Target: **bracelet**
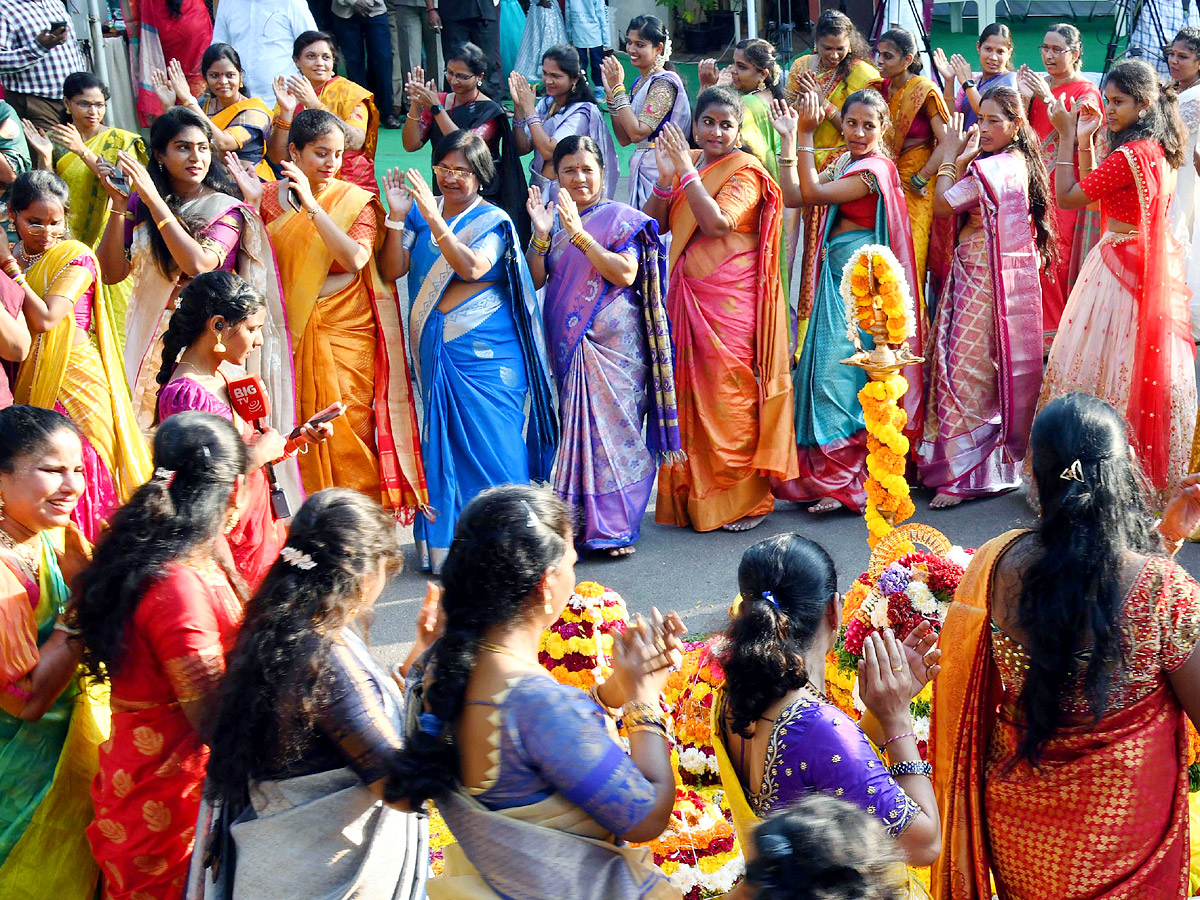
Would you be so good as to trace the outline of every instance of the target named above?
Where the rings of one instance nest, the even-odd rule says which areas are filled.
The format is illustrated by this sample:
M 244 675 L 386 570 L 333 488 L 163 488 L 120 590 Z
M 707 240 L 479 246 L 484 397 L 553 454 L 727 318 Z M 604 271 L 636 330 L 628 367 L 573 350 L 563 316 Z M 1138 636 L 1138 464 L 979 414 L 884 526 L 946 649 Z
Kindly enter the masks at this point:
M 531 127 L 536 124 L 543 124 L 543 117 L 537 114 L 533 114 L 526 118 L 523 123 L 528 127 Z
M 603 683 L 597 683 L 590 689 L 589 694 L 592 698 L 605 714 L 611 718 L 615 718 L 618 711 L 604 703 L 600 696 L 600 689 Z
M 622 717 L 625 727 L 629 729 L 647 725 L 660 727 L 666 733 L 666 726 L 661 710 L 655 706 L 635 701 L 629 701 L 622 708 Z
M 811 146 L 800 145 L 795 149 L 799 152 L 805 152 L 810 153 L 815 155 L 815 148 Z
M 541 238 L 536 235 L 532 235 L 527 248 L 539 256 L 545 256 L 551 248 L 551 241 L 547 238 Z
M 161 230 L 164 226 L 176 220 L 174 214 L 170 214 L 161 220 L 155 222 L 156 229 Z
M 937 171 L 937 177 L 946 176 L 955 179 L 958 177 L 957 166 L 952 163 L 945 163 L 940 165 Z
M 11 276 L 11 280 L 17 285 L 22 287 L 26 286 L 27 282 L 25 274 L 19 271 L 15 276 Z
M 665 200 L 670 200 L 673 196 L 673 188 L 661 188 L 656 181 L 651 191 L 654 197 Z
M 827 102 L 823 108 L 823 112 L 826 119 L 827 119 L 838 113 L 838 108 L 830 102 Z
M 14 258 L 10 257 L 4 264 L 2 268 L 5 274 L 6 274 L 11 278 L 21 273 L 20 265 Z
M 1075 161 L 1056 161 L 1055 166 L 1068 166 L 1074 168 L 1075 164 L 1076 165 Z
M 386 217 L 384 223 L 386 228 L 397 231 L 402 232 L 405 230 L 405 224 L 403 220 L 396 221 Z
M 613 95 L 625 94 L 627 93 L 625 85 L 623 83 L 619 83 L 614 87 L 612 91 Z
M 889 744 L 907 737 L 911 737 L 917 740 L 917 735 L 912 731 L 900 734 L 899 734 L 890 738 L 880 745 L 880 750 L 886 749 Z
M 448 227 L 447 230 L 443 231 L 440 235 L 434 238 L 434 242 L 440 246 L 440 241 L 448 237 L 453 236 L 451 232 Z
M 272 121 L 272 126 L 279 129 L 284 130 L 290 129 L 291 122 L 283 120 L 281 116 L 275 116 Z
M 613 102 L 609 102 L 609 108 L 610 114 L 617 112 L 623 109 L 631 108 L 629 101 L 623 97 Z
M 928 184 L 929 179 L 922 176 L 921 171 L 919 170 L 911 176 L 909 183 L 915 188 L 919 190 L 924 189 Z
M 657 723 L 646 723 L 626 727 L 626 733 L 630 734 L 642 732 L 655 734 L 660 736 L 665 740 L 669 740 L 669 736 L 665 726 Z
M 596 241 L 587 233 L 582 231 L 570 239 L 571 243 L 578 249 L 586 255 L 592 249 L 596 246 Z
M 692 182 L 699 180 L 700 176 L 696 170 L 692 169 L 680 178 L 680 187 L 685 188 Z
M 527 123 L 527 119 L 518 119 L 514 117 L 512 124 L 513 128 L 521 128 L 525 127 Z
M 74 628 L 60 621 L 55 623 L 53 627 L 54 630 L 62 632 L 70 637 L 76 637 L 82 634 L 81 630 L 77 628 Z
M 306 210 L 306 215 L 309 219 L 315 223 L 315 219 L 316 215 L 322 211 L 321 207 L 317 205 L 310 210 Z
M 796 166 L 798 163 L 798 156 L 789 156 L 777 155 L 777 162 L 779 166 Z
M 898 777 L 914 775 L 919 775 L 932 778 L 933 768 L 929 762 L 919 761 L 904 761 L 898 762 L 888 767 L 888 773 L 894 777 Z

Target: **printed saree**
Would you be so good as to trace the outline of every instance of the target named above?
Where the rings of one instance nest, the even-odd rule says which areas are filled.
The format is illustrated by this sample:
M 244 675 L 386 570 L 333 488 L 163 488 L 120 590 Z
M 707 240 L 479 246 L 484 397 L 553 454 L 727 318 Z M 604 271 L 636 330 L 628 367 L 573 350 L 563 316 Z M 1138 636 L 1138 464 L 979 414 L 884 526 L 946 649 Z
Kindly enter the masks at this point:
M 67 240 L 54 246 L 26 271 L 29 286 L 41 297 L 56 294 L 70 298 L 73 308 L 51 331 L 36 336 L 29 357 L 21 364 L 14 392 L 15 403 L 58 409 L 73 421 L 83 435 L 86 484 L 84 495 L 72 516 L 89 542 L 96 539 L 112 511 L 150 477 L 152 467 L 149 449 L 136 423 L 104 290 L 97 290 L 99 266 L 90 248 L 79 241 Z M 87 338 L 78 342 L 77 304 L 90 304 Z
M 871 243 L 889 246 L 898 258 L 911 286 L 914 280 L 913 253 L 903 192 L 894 163 L 879 155 L 852 160 L 847 152 L 833 165 L 836 178 L 866 178 L 877 198 L 875 228 L 832 233 L 839 219 L 838 206 L 815 207 L 825 252 L 811 260 L 815 270 L 806 274 L 804 285 L 816 285 L 815 297 L 809 308 L 809 321 L 792 378 L 795 393 L 794 426 L 798 449 L 799 477 L 774 483 L 776 497 L 806 503 L 828 496 L 857 511 L 865 506 L 867 438 L 861 405 L 856 394 L 866 383 L 866 371 L 840 362 L 857 352 L 847 332 L 845 303 L 839 290 L 844 267 L 861 248 Z M 917 433 L 922 417 L 920 366 L 914 364 L 903 371 L 911 386 L 902 401 L 909 420 L 904 433 Z M 916 334 L 909 345 L 920 348 L 925 325 L 918 317 Z M 861 331 L 859 339 L 869 346 L 869 336 Z
M 1135 900 L 1187 897 L 1188 876 L 1186 727 L 1181 708 L 1163 674 L 1186 661 L 1200 631 L 1200 604 L 1195 583 L 1172 562 L 1151 558 L 1125 599 L 1127 667 L 1132 677 L 1117 682 L 1140 688 L 1135 695 L 1110 707 L 1098 722 L 1089 712 L 1072 713 L 1046 744 L 1038 770 L 1017 753 L 1024 728 L 1015 704 L 1023 679 L 1016 669 L 1004 669 L 996 641 L 1010 641 L 991 622 L 992 577 L 1001 555 L 1025 532 L 1011 531 L 987 543 L 973 557 L 943 626 L 939 643 L 947 648 L 934 694 L 930 749 L 945 848 L 932 870 L 932 894 L 938 900 L 987 900 L 993 896 L 992 877 L 1000 900 Z
M 932 231 L 935 226 L 933 211 L 933 184 L 922 190 L 915 189 L 909 180 L 929 162 L 936 145 L 936 138 L 929 122 L 935 115 L 948 123 L 950 114 L 940 90 L 930 79 L 920 76 L 911 76 L 899 90 L 891 90 L 888 79 L 883 82 L 883 93 L 888 102 L 892 120 L 891 155 L 895 162 L 908 209 L 913 245 L 915 282 L 911 287 L 918 302 L 918 311 L 923 319 L 927 319 L 925 299 L 927 262 Z M 920 131 L 923 141 L 905 147 Z M 923 120 L 921 125 L 914 127 L 918 120 Z
M 611 131 L 598 106 L 589 100 L 576 102 L 550 116 L 549 111 L 553 104 L 553 98 L 545 96 L 537 101 L 536 114 L 544 116 L 543 127 L 549 136 L 557 142 L 570 135 L 585 135 L 593 139 L 601 151 L 605 177 L 604 197 L 612 199 L 615 194 L 620 174 L 620 165 Z M 543 175 L 543 168 L 547 162 L 535 145 L 529 167 L 529 185 L 540 187 L 544 203 L 556 201 L 559 188 L 557 178 L 550 178 Z M 523 126 L 527 134 L 529 126 Z
M 448 224 L 460 241 L 490 261 L 492 269 L 478 280 L 491 285 L 445 313 L 437 308 L 448 285 L 458 278 L 434 242 L 428 226 L 414 206 L 406 220 L 405 246 L 409 249 L 407 340 L 421 400 L 421 444 L 429 490 L 429 508 L 418 515 L 413 532 L 423 566 L 439 570 L 463 507 L 482 490 L 498 484 L 549 481 L 558 442 L 558 420 L 539 302 L 511 220 L 503 211 L 479 200 Z
M 666 70 L 653 73 L 646 77 L 639 77 L 630 92 L 630 104 L 640 122 L 653 128 L 647 138 L 637 143 L 629 165 L 630 205 L 641 210 L 657 182 L 658 172 L 653 147 L 655 139 L 665 124 L 674 123 L 687 135 L 691 135 L 691 109 L 687 89 L 678 74 L 673 71 Z M 668 105 L 657 98 L 670 95 L 670 87 L 674 89 L 673 101 Z
M 162 113 L 162 105 L 151 84 L 151 74 L 154 69 L 166 70 L 168 63 L 175 58 L 180 62 L 194 97 L 205 89 L 205 80 L 200 70 L 203 53 L 212 42 L 213 23 L 205 0 L 181 0 L 179 15 L 172 15 L 167 0 L 137 0 L 137 40 L 130 45 L 132 69 L 135 84 L 138 124 L 144 127 Z
M 926 413 L 923 434 L 914 451 L 923 485 L 953 496 L 980 497 L 1019 487 L 1020 473 L 1041 384 L 1042 366 L 1041 313 L 1038 275 L 1040 263 L 1032 232 L 1027 192 L 1028 172 L 1022 158 L 1012 153 L 1001 153 L 974 161 L 963 178 L 945 193 L 945 200 L 959 213 L 979 208 L 983 228 L 957 244 L 945 295 L 937 307 L 934 327 L 925 354 Z
M 657 522 L 709 531 L 748 516 L 765 515 L 774 508 L 770 478 L 791 479 L 797 475 L 792 412 L 787 298 L 783 295 L 779 263 L 782 198 L 778 187 L 755 156 L 736 150 L 704 167 L 700 174 L 705 189 L 715 198 L 735 227 L 723 238 L 703 236 L 683 190 L 676 185 L 670 209 L 670 286 L 666 304 L 675 348 L 675 376 L 683 460 L 665 461 L 660 469 L 655 517 Z
M 379 188 L 375 171 L 375 158 L 378 140 L 380 113 L 374 104 L 373 93 L 344 77 L 336 75 L 315 92 L 325 108 L 347 124 L 364 130 L 366 134 L 365 142 L 362 148 L 355 150 L 347 149 L 343 155 L 342 166 L 337 177 L 379 196 Z M 277 103 L 271 115 L 279 117 L 281 110 Z M 297 104 L 296 113 L 304 109 L 303 104 Z
M 230 134 L 238 143 L 236 154 L 243 162 L 251 164 L 260 178 L 268 182 L 277 180 L 265 156 L 266 143 L 272 126 L 271 111 L 262 99 L 255 97 L 241 99 L 222 109 L 217 109 L 217 98 L 207 95 L 199 99 L 206 113 L 214 125 Z
M 325 297 L 319 295 L 335 261 L 309 217 L 280 202 L 278 189 L 268 189 L 261 205 L 276 252 L 287 303 L 287 320 L 294 354 L 298 421 L 304 421 L 336 401 L 346 403 L 347 413 L 334 421 L 334 437 L 300 456 L 300 471 L 309 494 L 334 485 L 353 488 L 383 501 L 384 505 L 409 522 L 414 511 L 428 505 L 408 364 L 402 352 L 403 337 L 395 288 L 382 282 L 375 255 L 383 244 L 382 210 L 376 197 L 351 183 L 334 179 L 316 199 L 343 231 L 372 245 L 372 256 L 350 283 Z M 361 236 L 351 230 L 363 216 L 372 220 Z
M 583 513 L 576 542 L 589 549 L 626 546 L 637 541 L 660 459 L 680 452 L 670 329 L 663 296 L 667 264 L 655 221 L 623 203 L 602 200 L 581 213 L 584 229 L 611 253 L 634 253 L 639 260 L 638 278 L 630 287 L 618 287 L 605 280 L 584 254 L 572 245 L 564 228 L 555 228 L 546 262 L 544 323 L 547 343 L 559 392 L 561 433 L 554 475 L 554 490 Z M 647 412 L 651 415 L 646 438 L 641 437 Z
M 71 683 L 38 721 L 23 721 L 15 715 L 22 705 L 17 682 L 37 665 L 40 647 L 51 637 L 67 603 L 68 591 L 60 563 L 74 556 L 84 561 L 89 550 L 76 532 L 42 532 L 40 577 L 37 584 L 0 562 L 0 721 L 0 884 L 6 898 L 52 897 L 56 900 L 93 900 L 99 873 L 84 832 L 94 813 L 89 788 L 97 769 L 97 748 L 108 735 L 108 710 L 104 692 L 93 686 L 84 691 L 80 682 Z

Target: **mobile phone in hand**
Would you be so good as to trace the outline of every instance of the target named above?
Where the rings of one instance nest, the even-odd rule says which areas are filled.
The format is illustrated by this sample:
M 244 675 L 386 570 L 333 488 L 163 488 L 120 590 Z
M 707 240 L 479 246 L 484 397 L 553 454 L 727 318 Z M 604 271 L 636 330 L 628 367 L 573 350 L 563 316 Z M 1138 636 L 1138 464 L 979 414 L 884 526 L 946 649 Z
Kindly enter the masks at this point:
M 107 181 L 111 185 L 126 197 L 130 195 L 131 189 L 128 177 L 125 172 L 118 168 L 114 168 L 113 172 L 107 177 Z
M 52 32 L 66 31 L 68 23 L 65 21 L 56 21 L 51 23 L 50 30 Z

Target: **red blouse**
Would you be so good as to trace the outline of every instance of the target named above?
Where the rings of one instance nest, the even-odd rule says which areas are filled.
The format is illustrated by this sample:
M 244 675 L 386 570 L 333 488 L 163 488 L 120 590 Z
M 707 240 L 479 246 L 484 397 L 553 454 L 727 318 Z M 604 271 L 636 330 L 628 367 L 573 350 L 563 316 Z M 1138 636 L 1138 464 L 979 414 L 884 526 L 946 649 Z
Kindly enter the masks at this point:
M 1141 202 L 1128 158 L 1119 149 L 1114 151 L 1092 172 L 1080 182 L 1080 186 L 1091 201 L 1100 201 L 1102 215 L 1129 224 L 1138 224 L 1141 216 Z

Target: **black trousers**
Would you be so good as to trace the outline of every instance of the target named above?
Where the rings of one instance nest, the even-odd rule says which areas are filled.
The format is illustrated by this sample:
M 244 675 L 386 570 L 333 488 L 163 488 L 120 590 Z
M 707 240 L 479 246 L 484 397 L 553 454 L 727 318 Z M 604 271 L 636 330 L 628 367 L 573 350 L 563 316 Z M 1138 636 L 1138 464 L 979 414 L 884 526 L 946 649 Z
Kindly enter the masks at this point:
M 443 16 L 443 28 L 441 36 L 442 59 L 448 62 L 451 51 L 459 45 L 466 42 L 474 43 L 483 51 L 488 61 L 487 71 L 482 86 L 483 92 L 492 99 L 500 103 L 506 95 L 506 85 L 502 82 L 499 46 L 499 16 L 494 19 L 486 19 L 479 17 L 460 19 L 448 19 Z

